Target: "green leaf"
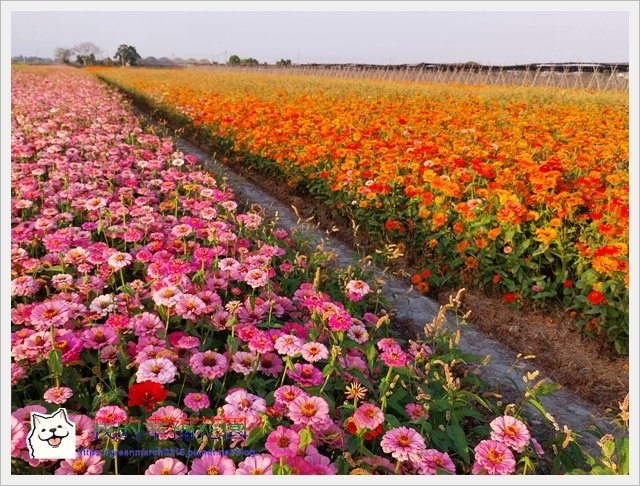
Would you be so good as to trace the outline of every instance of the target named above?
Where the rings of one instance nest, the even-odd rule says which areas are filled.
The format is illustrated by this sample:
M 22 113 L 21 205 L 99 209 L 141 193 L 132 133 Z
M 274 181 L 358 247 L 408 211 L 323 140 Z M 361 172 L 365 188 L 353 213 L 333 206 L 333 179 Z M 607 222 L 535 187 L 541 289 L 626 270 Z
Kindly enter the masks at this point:
M 625 438 L 618 439 L 616 446 L 617 446 L 619 458 L 619 474 L 625 475 L 629 475 L 629 441 L 628 437 L 623 437 Z
M 357 378 L 361 384 L 365 386 L 370 392 L 374 392 L 374 388 L 373 386 L 369 380 L 365 378 L 364 374 L 359 370 L 355 368 L 351 368 L 348 372 Z
M 245 440 L 245 446 L 248 446 L 256 442 L 265 436 L 265 432 L 262 427 L 254 427 L 256 428 L 252 429 Z
M 450 439 L 453 441 L 454 447 L 456 451 L 464 461 L 466 464 L 470 464 L 470 460 L 466 435 L 462 428 L 457 424 L 451 423 L 446 428 L 446 432 Z
M 233 336 L 229 335 L 227 338 L 227 343 L 230 354 L 234 354 L 238 349 L 238 339 Z
M 298 433 L 300 439 L 299 450 L 304 450 L 308 444 L 310 444 L 313 440 L 313 436 L 311 432 L 307 429 L 303 427 Z
M 390 414 L 385 414 L 384 416 L 387 423 L 390 427 L 400 427 L 401 425 L 400 421 L 394 415 Z

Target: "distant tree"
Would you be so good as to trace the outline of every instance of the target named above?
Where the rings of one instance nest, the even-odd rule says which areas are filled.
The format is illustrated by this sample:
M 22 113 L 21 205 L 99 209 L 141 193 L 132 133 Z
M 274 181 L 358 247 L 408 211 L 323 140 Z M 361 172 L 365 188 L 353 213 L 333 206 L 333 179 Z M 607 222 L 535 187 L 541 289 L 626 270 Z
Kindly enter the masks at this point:
M 292 65 L 292 61 L 289 59 L 281 59 L 281 60 L 276 62 L 276 66 L 281 66 L 288 67 Z
M 259 65 L 259 61 L 257 59 L 253 58 L 249 58 L 245 59 L 242 59 L 241 63 L 242 65 L 253 66 L 257 66 Z
M 138 53 L 135 47 L 125 44 L 121 44 L 118 49 L 114 56 L 116 60 L 117 59 L 121 66 L 126 66 L 124 65 L 132 66 L 136 65 L 142 58 Z
M 84 66 L 96 63 L 96 56 L 100 54 L 101 50 L 94 44 L 90 42 L 84 42 L 72 48 L 72 52 L 76 54 L 76 62 Z
M 67 64 L 70 62 L 70 58 L 72 54 L 73 53 L 71 49 L 66 48 L 58 47 L 55 51 L 54 57 L 56 61 L 60 63 Z
M 242 63 L 242 62 L 241 58 L 237 55 L 231 55 L 228 60 L 227 63 L 230 65 L 238 65 Z

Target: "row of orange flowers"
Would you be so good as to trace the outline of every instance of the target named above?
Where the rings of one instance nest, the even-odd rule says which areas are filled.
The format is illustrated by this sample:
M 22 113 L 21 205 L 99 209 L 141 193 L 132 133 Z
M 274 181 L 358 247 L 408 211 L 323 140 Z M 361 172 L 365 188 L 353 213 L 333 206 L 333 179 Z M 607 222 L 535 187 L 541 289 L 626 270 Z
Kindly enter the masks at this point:
M 627 94 L 463 86 L 434 86 L 361 80 L 341 80 L 218 71 L 110 70 L 100 73 L 120 85 L 189 117 L 192 123 L 232 142 L 233 149 L 257 157 L 253 162 L 279 167 L 293 185 L 303 186 L 338 213 L 351 218 L 371 235 L 390 243 L 403 243 L 430 276 L 418 279 L 423 290 L 460 279 L 465 283 L 474 281 L 503 293 L 506 300 L 558 300 L 581 317 L 582 329 L 604 336 L 624 352 L 628 329 L 628 99 Z

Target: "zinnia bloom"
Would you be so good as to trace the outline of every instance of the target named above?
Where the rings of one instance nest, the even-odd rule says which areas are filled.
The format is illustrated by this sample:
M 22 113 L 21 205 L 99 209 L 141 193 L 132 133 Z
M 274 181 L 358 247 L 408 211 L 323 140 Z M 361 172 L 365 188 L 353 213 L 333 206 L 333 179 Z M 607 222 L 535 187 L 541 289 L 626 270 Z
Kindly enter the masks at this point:
M 127 416 L 126 412 L 121 408 L 117 406 L 106 406 L 99 409 L 96 413 L 95 417 L 94 422 L 99 425 L 110 426 L 118 426 L 126 420 Z
M 151 381 L 162 384 L 171 383 L 175 380 L 175 377 L 179 374 L 176 367 L 171 360 L 164 358 L 157 359 L 149 359 L 142 362 L 136 374 L 136 379 L 138 383 L 146 381 Z
M 384 415 L 381 409 L 372 404 L 366 403 L 358 407 L 353 416 L 355 424 L 358 428 L 365 428 L 371 430 L 373 430 L 384 422 Z
M 418 466 L 418 470 L 420 474 L 429 475 L 433 475 L 437 474 L 437 469 L 440 468 L 452 474 L 456 474 L 455 466 L 448 454 L 439 451 L 435 449 L 428 449 L 423 453 L 423 457 Z
M 218 378 L 223 376 L 227 368 L 228 363 L 227 358 L 223 355 L 210 350 L 203 352 L 195 353 L 190 360 L 190 364 L 193 372 L 203 378 L 210 379 Z
M 426 448 L 423 437 L 414 430 L 407 427 L 396 427 L 386 432 L 382 438 L 380 444 L 384 453 L 390 453 L 396 460 L 403 461 L 410 460 L 414 462 L 419 462 Z
M 52 387 L 47 390 L 44 394 L 44 400 L 50 403 L 61 404 L 66 402 L 70 398 L 73 396 L 73 392 L 70 388 L 66 387 Z
M 298 383 L 304 386 L 315 386 L 321 384 L 323 381 L 323 377 L 321 371 L 311 364 L 304 364 L 296 363 L 294 366 L 294 370 L 288 370 L 287 375 Z
M 68 459 L 61 461 L 59 468 L 55 471 L 54 475 L 98 475 L 102 474 L 104 465 L 105 463 L 100 456 L 79 456 L 75 459 Z
M 268 437 L 265 444 L 265 448 L 277 459 L 297 455 L 300 439 L 297 433 L 292 430 L 279 425 Z
M 240 475 L 272 475 L 272 465 L 274 462 L 273 457 L 268 454 L 256 454 L 258 455 L 251 456 L 239 463 L 235 474 Z
M 193 460 L 191 471 L 187 474 L 192 475 L 232 475 L 236 473 L 236 467 L 233 460 L 221 454 L 207 454 Z
M 352 280 L 347 283 L 346 288 L 347 291 L 345 295 L 350 300 L 356 302 L 362 299 L 366 295 L 371 291 L 370 286 L 365 282 L 361 280 Z
M 174 438 L 180 433 L 175 430 L 184 424 L 187 414 L 178 408 L 171 406 L 165 406 L 157 409 L 147 420 L 146 427 L 151 434 L 157 434 L 160 440 L 165 440 Z
M 184 397 L 184 402 L 185 406 L 196 412 L 202 409 L 206 408 L 210 406 L 210 401 L 207 395 L 202 393 L 189 393 Z
M 324 344 L 315 342 L 308 342 L 303 345 L 301 349 L 302 357 L 307 361 L 312 363 L 319 361 L 328 357 L 328 350 Z
M 185 475 L 187 472 L 187 466 L 180 461 L 174 458 L 164 458 L 158 460 L 147 469 L 144 474 L 147 475 Z
M 162 401 L 166 398 L 167 393 L 163 386 L 160 383 L 152 381 L 143 381 L 136 384 L 132 384 L 129 389 L 128 402 L 128 407 L 136 406 L 140 406 L 146 409 L 149 413 L 157 403 Z
M 108 258 L 108 264 L 116 271 L 121 269 L 129 265 L 132 261 L 132 257 L 130 254 L 121 252 L 116 252 Z
M 490 436 L 492 440 L 501 442 L 519 452 L 522 452 L 525 447 L 530 443 L 530 434 L 526 426 L 520 421 L 512 416 L 505 416 L 495 418 L 490 424 L 492 431 Z
M 493 440 L 482 440 L 475 448 L 475 462 L 472 469 L 472 474 L 506 475 L 514 472 L 516 464 L 514 457 L 510 449 L 503 443 Z
M 71 313 L 69 306 L 64 301 L 54 300 L 50 300 L 36 306 L 32 311 L 30 317 L 31 321 L 35 328 L 40 329 L 49 328 L 49 326 L 60 327 L 64 325 L 69 320 Z
M 329 407 L 326 401 L 320 397 L 310 396 L 300 396 L 289 404 L 288 417 L 297 425 L 309 425 L 312 427 L 320 426 L 326 423 L 329 419 Z

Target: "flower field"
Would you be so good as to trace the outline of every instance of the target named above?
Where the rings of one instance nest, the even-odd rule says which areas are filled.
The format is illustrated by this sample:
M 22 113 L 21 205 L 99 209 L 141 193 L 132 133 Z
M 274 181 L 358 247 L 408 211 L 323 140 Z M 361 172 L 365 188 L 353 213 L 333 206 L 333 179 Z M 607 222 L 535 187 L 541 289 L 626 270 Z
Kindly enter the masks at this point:
M 300 236 L 277 227 L 255 209 L 238 207 L 231 190 L 197 167 L 193 156 L 177 151 L 171 140 L 143 130 L 122 97 L 85 73 L 68 68 L 17 68 L 12 71 L 11 330 L 11 450 L 13 474 L 225 474 L 438 474 L 627 473 L 627 438 L 602 437 L 602 457 L 593 458 L 581 447 L 578 435 L 547 416 L 548 438 L 537 440 L 522 413 L 527 402 L 546 414 L 538 398 L 554 390 L 533 374 L 526 375 L 527 394 L 510 404 L 501 404 L 467 364 L 478 361 L 458 349 L 459 332 L 445 331 L 438 318 L 413 339 L 391 333 L 392 321 L 377 293 L 358 269 L 331 269 L 323 252 L 309 250 Z M 27 444 L 31 412 L 50 413 L 63 406 L 76 427 L 77 457 L 59 460 L 32 459 Z M 621 423 L 625 427 L 627 404 L 622 404 Z M 601 224 L 624 225 L 608 216 Z
M 411 280 L 420 291 L 449 286 L 475 284 L 515 305 L 522 302 L 559 305 L 578 321 L 581 331 L 613 345 L 621 355 L 628 351 L 628 94 L 536 89 L 454 86 L 440 87 L 358 80 L 340 80 L 217 71 L 100 69 L 101 76 L 210 136 L 219 148 L 241 153 L 248 165 L 309 193 L 328 207 L 332 215 L 362 228 L 371 241 L 402 245 L 416 270 Z

